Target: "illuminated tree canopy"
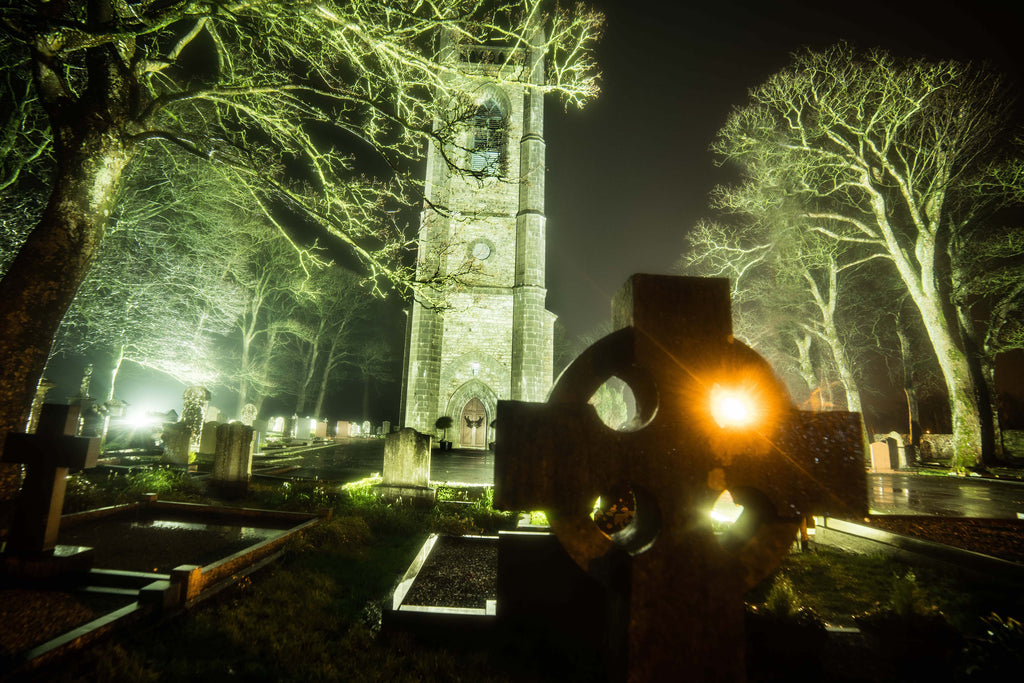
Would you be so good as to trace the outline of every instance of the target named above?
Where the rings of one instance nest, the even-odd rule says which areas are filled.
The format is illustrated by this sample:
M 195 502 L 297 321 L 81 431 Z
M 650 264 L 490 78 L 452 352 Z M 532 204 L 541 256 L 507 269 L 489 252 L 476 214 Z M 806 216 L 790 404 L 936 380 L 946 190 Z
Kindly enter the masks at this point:
M 414 0 L 205 0 L 131 1 L 1 0 L 0 5 L 0 53 L 4 53 L 4 97 L 24 108 L 22 146 L 52 144 L 53 168 L 41 217 L 0 284 L 0 319 L 6 334 L 0 342 L 0 431 L 20 430 L 59 322 L 95 258 L 107 224 L 117 213 L 124 174 L 143 148 L 179 148 L 220 166 L 261 207 L 267 221 L 280 225 L 282 210 L 322 229 L 348 248 L 377 285 L 407 285 L 409 269 L 402 262 L 407 241 L 395 211 L 416 196 L 417 186 L 407 178 L 427 139 L 451 133 L 435 127 L 437 109 L 449 100 L 450 65 L 437 60 L 440 31 L 453 32 L 462 43 L 534 46 L 548 55 L 546 90 L 570 104 L 581 105 L 597 93 L 592 47 L 600 32 L 601 16 L 582 7 L 566 8 L 536 0 L 453 0 L 437 3 Z M 525 65 L 509 62 L 494 79 L 526 80 Z
M 959 466 L 976 464 L 994 425 L 987 401 L 976 398 L 984 383 L 973 362 L 969 340 L 976 332 L 973 320 L 958 320 L 945 306 L 956 288 L 948 250 L 967 234 L 994 235 L 993 217 L 1001 209 L 1022 202 L 1024 157 L 1008 135 L 1011 99 L 1001 78 L 985 69 L 962 63 L 899 60 L 882 51 L 860 53 L 843 44 L 824 51 L 797 54 L 793 65 L 750 92 L 750 102 L 734 111 L 712 147 L 723 162 L 736 162 L 746 176 L 740 185 L 718 188 L 714 200 L 719 209 L 758 220 L 778 214 L 810 239 L 843 246 L 853 259 L 887 261 L 921 316 L 948 391 Z

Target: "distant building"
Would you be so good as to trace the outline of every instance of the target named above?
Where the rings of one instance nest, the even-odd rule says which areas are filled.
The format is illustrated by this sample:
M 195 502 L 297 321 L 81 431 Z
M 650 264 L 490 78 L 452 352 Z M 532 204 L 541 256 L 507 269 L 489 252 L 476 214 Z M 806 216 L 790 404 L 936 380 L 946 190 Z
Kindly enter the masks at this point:
M 409 314 L 401 411 L 404 426 L 435 434 L 434 422 L 445 414 L 455 421 L 447 436 L 457 447 L 482 448 L 495 439 L 492 426 L 498 398 L 543 402 L 552 383 L 553 327 L 555 316 L 545 308 L 545 254 L 543 93 L 532 85 L 543 84 L 544 66 L 540 50 L 448 46 L 445 59 L 457 60 L 465 76 L 458 85 L 465 98 L 453 100 L 450 115 L 459 122 L 453 139 L 441 149 L 433 143 L 428 150 L 424 209 L 420 220 L 417 280 L 423 281 L 461 271 L 460 284 L 440 291 L 445 307 L 436 309 L 414 303 Z M 502 69 L 516 74 L 524 83 L 493 79 Z M 459 166 L 452 171 L 445 158 Z

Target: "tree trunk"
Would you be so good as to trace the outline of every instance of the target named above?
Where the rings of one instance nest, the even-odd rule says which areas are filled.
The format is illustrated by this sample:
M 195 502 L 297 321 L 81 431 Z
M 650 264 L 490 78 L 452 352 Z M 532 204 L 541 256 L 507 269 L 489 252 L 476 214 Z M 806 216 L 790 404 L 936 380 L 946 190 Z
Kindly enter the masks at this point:
M 818 389 L 818 379 L 814 371 L 810 353 L 811 346 L 813 339 L 811 335 L 805 331 L 801 331 L 798 336 L 793 339 L 798 350 L 799 368 L 800 375 L 808 389 L 809 395 L 808 401 L 812 401 L 815 390 Z
M 298 389 L 298 393 L 295 414 L 302 415 L 304 411 L 309 387 L 316 369 L 319 353 L 319 338 L 311 344 L 309 355 L 306 360 L 303 378 Z
M 338 361 L 338 345 L 340 340 L 340 336 L 334 336 L 332 340 L 331 346 L 328 352 L 324 369 L 321 379 L 315 406 L 315 415 L 319 418 L 323 417 L 322 408 L 331 374 Z
M 908 434 L 910 443 L 916 451 L 920 446 L 921 436 L 921 426 L 918 402 L 916 396 L 916 387 L 913 380 L 912 363 L 912 353 L 907 335 L 902 326 L 901 321 L 897 319 L 896 330 L 900 345 L 904 393 L 907 401 L 908 421 Z
M 20 250 L 0 284 L 0 384 L 0 435 L 24 430 L 29 409 L 59 324 L 96 256 L 107 220 L 111 214 L 123 171 L 131 154 L 116 137 L 105 130 L 88 129 L 75 138 L 68 134 L 58 149 L 57 170 L 51 195 L 39 223 Z M 20 467 L 0 464 L 0 498 L 10 497 L 17 490 Z
M 966 362 L 973 382 L 978 410 L 981 434 L 981 456 L 984 463 L 993 465 L 1002 457 L 1001 436 L 998 420 L 998 413 L 995 407 L 994 378 L 994 362 L 988 358 L 977 338 L 970 312 L 966 306 L 954 304 L 960 329 L 960 335 L 964 345 Z
M 934 349 L 946 386 L 950 407 L 954 447 L 953 466 L 959 468 L 971 467 L 978 464 L 982 451 L 981 419 L 972 374 L 965 353 L 957 346 L 941 309 L 941 303 L 937 295 L 915 298 Z
M 119 345 L 117 354 L 113 362 L 113 366 L 110 373 L 110 382 L 105 402 L 108 406 L 114 397 L 116 381 L 125 356 L 125 345 Z M 103 425 L 101 437 L 104 443 L 109 429 L 110 417 L 109 413 L 105 415 Z
M 370 374 L 364 371 L 363 376 L 363 385 L 362 410 L 363 420 L 365 421 L 369 420 L 369 411 L 370 389 L 372 378 Z
M 241 420 L 241 412 L 246 403 L 248 394 L 248 370 L 250 347 L 248 338 L 243 336 L 242 343 L 242 350 L 240 366 L 241 371 L 240 375 L 238 393 L 239 397 L 236 418 Z
M 843 387 L 847 405 L 846 410 L 850 412 L 862 413 L 862 406 L 858 386 L 846 356 L 845 350 L 833 328 L 830 332 L 827 342 L 834 359 L 840 383 Z

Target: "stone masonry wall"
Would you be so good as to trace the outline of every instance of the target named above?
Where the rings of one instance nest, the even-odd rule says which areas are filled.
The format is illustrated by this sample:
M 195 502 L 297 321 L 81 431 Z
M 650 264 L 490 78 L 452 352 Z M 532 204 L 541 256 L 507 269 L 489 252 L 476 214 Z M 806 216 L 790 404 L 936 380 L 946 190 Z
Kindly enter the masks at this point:
M 436 418 L 446 414 L 458 422 L 467 399 L 479 398 L 491 422 L 498 397 L 543 401 L 551 385 L 554 315 L 545 309 L 545 260 L 543 97 L 539 90 L 516 84 L 495 84 L 488 63 L 463 64 L 474 73 L 463 84 L 472 98 L 489 88 L 502 87 L 500 98 L 508 111 L 507 145 L 504 177 L 475 178 L 448 171 L 435 148 L 428 151 L 426 189 L 429 202 L 449 208 L 445 214 L 425 209 L 420 226 L 419 276 L 466 271 L 455 293 L 449 293 L 446 310 L 439 315 L 414 304 L 410 313 L 407 360 L 403 390 L 404 425 L 433 435 Z M 447 153 L 468 166 L 469 131 Z

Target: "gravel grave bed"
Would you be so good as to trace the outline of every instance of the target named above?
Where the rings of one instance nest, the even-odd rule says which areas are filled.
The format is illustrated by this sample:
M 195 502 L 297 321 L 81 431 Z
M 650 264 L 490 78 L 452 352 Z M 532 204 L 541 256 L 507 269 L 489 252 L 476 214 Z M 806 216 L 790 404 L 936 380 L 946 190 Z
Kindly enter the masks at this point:
M 487 599 L 497 599 L 497 543 L 456 537 L 440 537 L 403 602 L 407 605 L 425 605 L 442 607 L 485 608 Z
M 7 657 L 43 643 L 100 616 L 130 604 L 133 600 L 120 596 L 80 593 L 72 594 L 58 591 L 27 589 L 0 589 L 0 671 L 2 671 L 2 657 Z
M 992 556 L 1009 561 L 1024 564 L 1024 520 L 1000 519 L 944 518 L 885 516 L 874 516 L 867 518 L 850 518 L 848 521 L 894 533 L 926 540 Z

